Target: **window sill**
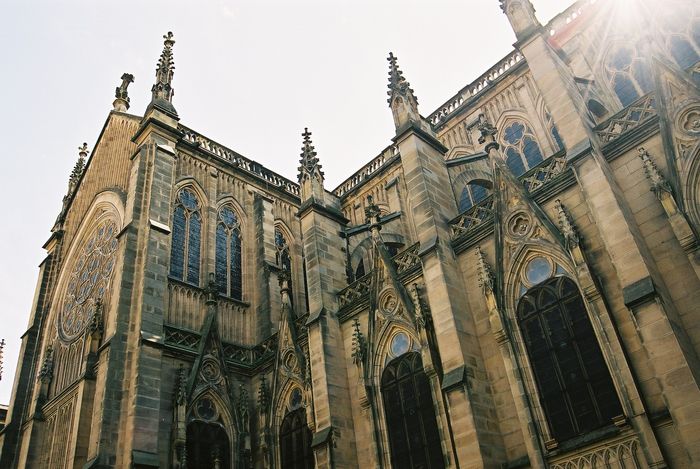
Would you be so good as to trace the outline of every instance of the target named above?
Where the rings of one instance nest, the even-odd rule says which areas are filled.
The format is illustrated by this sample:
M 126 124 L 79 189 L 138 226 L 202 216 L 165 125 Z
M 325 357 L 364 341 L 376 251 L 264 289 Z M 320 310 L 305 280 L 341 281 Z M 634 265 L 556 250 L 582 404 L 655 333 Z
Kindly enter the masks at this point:
M 182 287 L 191 289 L 204 294 L 206 293 L 206 290 L 197 285 L 189 283 L 179 279 L 169 276 L 168 277 L 168 282 Z M 243 307 L 249 307 L 251 303 L 241 300 L 240 300 L 217 293 L 217 299 Z
M 549 451 L 548 456 L 555 456 L 585 447 L 604 440 L 621 433 L 622 429 L 614 424 L 611 423 L 603 427 L 591 431 L 585 434 L 570 438 L 560 443 L 556 448 Z

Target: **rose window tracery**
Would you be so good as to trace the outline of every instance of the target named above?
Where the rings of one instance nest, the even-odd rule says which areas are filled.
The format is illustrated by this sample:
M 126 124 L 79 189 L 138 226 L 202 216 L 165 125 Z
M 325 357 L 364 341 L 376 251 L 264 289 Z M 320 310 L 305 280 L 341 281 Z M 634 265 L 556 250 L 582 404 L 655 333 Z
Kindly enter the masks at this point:
M 88 322 L 90 315 L 94 310 L 96 302 L 104 297 L 113 274 L 116 260 L 116 253 L 118 242 L 116 238 L 117 227 L 114 221 L 108 220 L 100 223 L 82 247 L 76 262 L 73 264 L 65 293 L 62 307 L 59 314 L 58 327 L 58 332 L 61 339 L 66 342 L 72 341 L 83 332 Z

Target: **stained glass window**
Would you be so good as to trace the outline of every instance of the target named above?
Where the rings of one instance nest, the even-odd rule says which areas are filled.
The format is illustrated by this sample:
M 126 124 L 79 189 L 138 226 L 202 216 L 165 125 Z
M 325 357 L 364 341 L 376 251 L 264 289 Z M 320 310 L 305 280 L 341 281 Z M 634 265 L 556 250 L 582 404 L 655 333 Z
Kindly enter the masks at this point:
M 506 163 L 513 173 L 518 177 L 528 170 L 543 161 L 543 155 L 532 131 L 529 126 L 517 120 L 506 127 L 502 135 L 504 151 L 506 158 Z
M 275 233 L 276 259 L 277 265 L 291 273 L 292 268 L 291 263 L 290 251 L 288 242 L 285 236 L 281 230 L 276 226 Z
M 241 231 L 238 216 L 230 205 L 225 205 L 218 211 L 216 234 L 215 274 L 218 288 L 221 294 L 237 299 L 242 299 L 242 254 Z
M 597 341 L 581 296 L 573 281 L 565 277 L 557 277 L 530 289 L 520 301 L 518 307 L 518 319 L 542 404 L 554 439 L 560 442 L 611 423 L 612 418 L 622 414 L 622 410 L 609 372 Z
M 651 74 L 648 63 L 639 53 L 636 48 L 629 46 L 619 46 L 608 54 L 605 61 L 605 67 L 609 82 L 612 88 L 623 106 L 627 106 L 652 89 L 652 81 Z
M 411 469 L 444 469 L 444 462 L 432 395 L 428 378 L 423 369 L 421 357 L 418 352 L 408 352 L 390 362 L 382 374 L 381 388 L 387 424 L 392 467 Z
M 555 152 L 559 150 L 564 148 L 564 145 L 560 135 L 552 117 L 549 113 L 546 113 L 547 128 L 548 127 L 553 140 L 555 144 L 554 147 Z
M 182 188 L 176 196 L 172 227 L 172 240 L 171 253 L 170 276 L 177 279 L 182 280 L 195 285 L 199 284 L 202 220 L 200 204 L 194 191 L 188 188 Z
M 310 469 L 314 468 L 314 459 L 313 452 L 311 448 L 311 432 L 306 423 L 306 409 L 302 407 L 288 413 L 284 418 L 281 425 L 279 437 L 280 453 L 280 461 L 282 469 Z
M 467 210 L 489 196 L 489 190 L 483 185 L 476 182 L 470 182 L 465 185 L 460 196 L 459 205 L 459 209 L 460 213 Z

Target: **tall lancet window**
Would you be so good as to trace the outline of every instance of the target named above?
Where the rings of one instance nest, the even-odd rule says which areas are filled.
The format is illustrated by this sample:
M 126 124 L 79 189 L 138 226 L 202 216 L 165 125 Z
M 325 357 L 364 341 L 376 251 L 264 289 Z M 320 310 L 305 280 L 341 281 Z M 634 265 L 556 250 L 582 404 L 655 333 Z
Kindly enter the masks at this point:
M 307 425 L 306 418 L 306 410 L 303 406 L 303 400 L 300 388 L 295 388 L 290 395 L 287 407 L 287 413 L 282 422 L 279 434 L 280 460 L 282 469 L 312 469 L 314 466 L 314 458 L 311 446 L 312 438 L 311 432 Z
M 544 160 L 543 155 L 532 131 L 524 122 L 516 121 L 507 126 L 503 133 L 503 143 L 506 162 L 511 171 L 518 177 Z
M 554 439 L 560 442 L 581 435 L 610 423 L 613 417 L 623 414 L 612 380 L 593 330 L 579 290 L 573 281 L 565 277 L 557 277 L 545 281 L 527 291 L 519 302 L 517 315 L 543 407 Z M 536 280 L 547 277 L 547 273 L 541 274 L 549 268 L 543 258 L 535 258 L 528 268 L 528 276 Z
M 383 373 L 381 381 L 381 391 L 385 410 L 387 429 L 389 439 L 392 467 L 411 469 L 429 469 L 444 468 L 444 461 L 429 380 L 423 369 L 420 353 L 412 351 L 407 353 L 410 343 L 405 333 L 398 333 L 392 341 L 391 350 L 393 355 L 400 355 L 389 363 Z
M 216 234 L 216 248 L 215 269 L 217 285 L 221 294 L 240 300 L 242 299 L 242 259 L 241 230 L 238 216 L 230 205 L 225 205 L 218 211 Z
M 287 240 L 283 232 L 276 226 L 275 231 L 276 261 L 278 266 L 285 270 L 289 271 L 291 274 L 292 267 L 291 263 L 290 248 Z
M 171 253 L 170 276 L 176 279 L 184 281 L 195 285 L 199 285 L 200 265 L 200 256 L 202 221 L 200 203 L 194 191 L 189 188 L 182 188 L 176 196 L 172 227 L 172 240 Z

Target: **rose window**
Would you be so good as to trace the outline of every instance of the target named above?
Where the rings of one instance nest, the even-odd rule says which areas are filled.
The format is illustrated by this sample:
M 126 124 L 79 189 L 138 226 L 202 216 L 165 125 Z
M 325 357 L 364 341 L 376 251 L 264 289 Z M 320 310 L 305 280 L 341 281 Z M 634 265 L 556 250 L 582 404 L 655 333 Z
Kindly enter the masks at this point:
M 116 224 L 109 220 L 100 224 L 82 247 L 77 260 L 72 267 L 61 310 L 59 315 L 58 330 L 60 337 L 65 341 L 72 341 L 84 331 L 90 316 L 94 311 L 97 301 L 102 299 L 108 287 L 114 271 L 118 242 L 116 238 L 117 230 Z

